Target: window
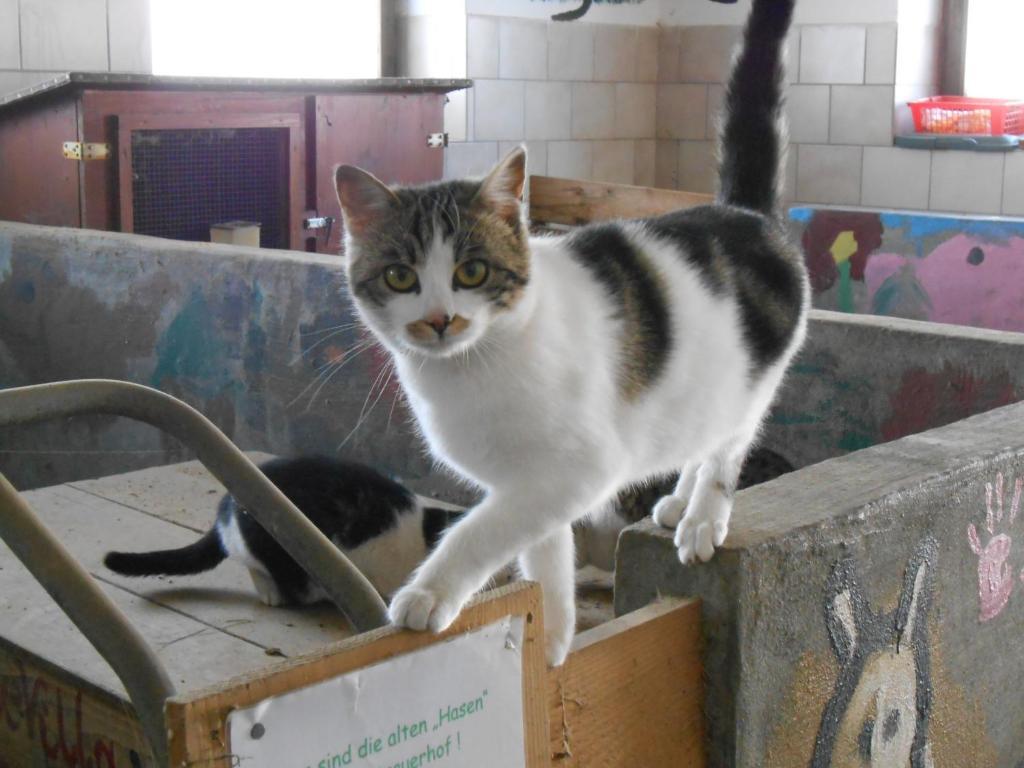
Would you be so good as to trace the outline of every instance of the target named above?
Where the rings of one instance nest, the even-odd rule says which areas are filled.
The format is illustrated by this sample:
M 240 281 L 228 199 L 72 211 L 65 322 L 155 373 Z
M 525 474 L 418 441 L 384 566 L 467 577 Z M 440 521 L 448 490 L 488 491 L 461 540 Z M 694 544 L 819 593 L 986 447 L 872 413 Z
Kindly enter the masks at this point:
M 968 96 L 996 98 L 1011 98 L 1024 97 L 1024 73 L 1021 69 L 1018 55 L 1021 34 L 1024 29 L 1024 4 L 1018 0 L 970 0 L 967 6 L 966 43 L 964 70 L 964 94 Z
M 286 78 L 367 78 L 380 76 L 381 66 L 380 0 L 291 0 L 287 2 L 255 3 L 244 0 L 152 0 L 151 25 L 154 75 Z

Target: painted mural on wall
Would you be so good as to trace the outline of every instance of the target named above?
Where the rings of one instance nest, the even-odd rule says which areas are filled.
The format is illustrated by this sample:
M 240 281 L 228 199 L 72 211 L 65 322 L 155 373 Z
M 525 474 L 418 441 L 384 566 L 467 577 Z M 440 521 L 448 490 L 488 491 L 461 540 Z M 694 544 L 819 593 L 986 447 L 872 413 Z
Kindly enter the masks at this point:
M 990 218 L 976 219 L 921 214 L 793 208 L 789 215 L 803 246 L 811 277 L 816 308 L 908 318 L 1002 330 L 1024 331 L 1024 304 L 1021 287 L 1024 283 L 1024 220 Z
M 875 612 L 869 605 L 859 585 L 854 562 L 850 558 L 837 563 L 828 581 L 825 608 L 826 625 L 839 668 L 834 690 L 823 711 L 811 762 L 812 768 L 832 766 L 862 766 L 928 768 L 933 766 L 928 734 L 933 692 L 930 674 L 928 618 L 937 548 L 934 539 L 923 542 L 908 562 L 897 607 L 891 612 Z
M 821 591 L 790 608 L 796 624 L 812 619 L 799 634 L 800 650 L 777 658 L 787 666 L 777 676 L 785 681 L 765 748 L 765 768 L 787 767 L 932 768 L 946 766 L 1020 766 L 1021 714 L 1015 695 L 1020 666 L 1018 653 L 1001 659 L 1001 650 L 1014 647 L 1020 628 L 1017 601 L 1024 600 L 1024 554 L 1014 548 L 1024 500 L 1024 474 L 994 470 L 981 482 L 970 485 L 952 507 L 937 515 L 927 535 L 901 551 L 887 547 L 888 533 L 876 531 L 871 543 L 854 543 L 856 554 L 840 555 L 821 579 Z

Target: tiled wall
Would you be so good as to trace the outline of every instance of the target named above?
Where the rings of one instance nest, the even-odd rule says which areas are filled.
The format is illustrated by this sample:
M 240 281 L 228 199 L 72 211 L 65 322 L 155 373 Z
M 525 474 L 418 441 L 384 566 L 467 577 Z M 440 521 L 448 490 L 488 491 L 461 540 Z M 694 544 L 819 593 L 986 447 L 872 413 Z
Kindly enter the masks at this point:
M 529 152 L 529 163 L 532 173 L 646 185 L 654 185 L 658 28 L 609 24 L 559 23 L 542 20 L 469 14 L 466 21 L 467 37 L 466 75 L 474 80 L 462 118 L 445 123 L 453 142 L 446 152 L 446 176 L 482 174 L 513 146 L 525 141 Z
M 615 24 L 557 23 L 542 20 L 469 14 L 466 18 L 466 69 L 456 73 L 474 79 L 475 85 L 450 112 L 446 125 L 453 142 L 445 155 L 448 176 L 481 174 L 517 142 L 528 144 L 531 172 L 710 192 L 714 188 L 716 123 L 739 26 L 723 25 L 635 27 Z M 892 146 L 893 129 L 908 130 L 907 100 L 937 92 L 938 3 L 933 0 L 901 0 L 899 18 L 851 24 L 859 15 L 850 12 L 831 23 L 827 7 L 794 26 L 788 49 L 789 84 L 787 93 L 791 146 L 786 173 L 786 201 L 967 213 L 1024 215 L 1024 156 L 904 150 Z
M 0 95 L 12 92 L 50 78 L 54 74 L 71 70 L 151 72 L 149 0 L 0 0 Z

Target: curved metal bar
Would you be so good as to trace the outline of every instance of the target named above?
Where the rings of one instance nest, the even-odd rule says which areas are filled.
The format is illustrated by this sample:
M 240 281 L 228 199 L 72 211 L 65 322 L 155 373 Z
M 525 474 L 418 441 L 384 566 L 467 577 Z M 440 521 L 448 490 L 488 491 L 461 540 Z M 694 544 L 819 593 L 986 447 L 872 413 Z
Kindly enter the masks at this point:
M 150 387 L 122 381 L 97 379 L 60 382 L 0 390 L 0 425 L 21 424 L 91 413 L 119 415 L 151 424 L 170 434 L 196 452 L 198 458 L 227 489 L 311 576 L 360 633 L 384 625 L 388 622 L 385 602 L 367 579 L 330 540 L 297 509 L 215 425 L 186 403 Z
M 70 552 L 56 539 L 4 476 L 0 473 L 0 537 L 51 596 L 113 669 L 127 690 L 159 766 L 168 764 L 168 744 L 164 713 L 164 702 L 175 693 L 175 688 L 157 655 L 124 614 L 102 590 Z

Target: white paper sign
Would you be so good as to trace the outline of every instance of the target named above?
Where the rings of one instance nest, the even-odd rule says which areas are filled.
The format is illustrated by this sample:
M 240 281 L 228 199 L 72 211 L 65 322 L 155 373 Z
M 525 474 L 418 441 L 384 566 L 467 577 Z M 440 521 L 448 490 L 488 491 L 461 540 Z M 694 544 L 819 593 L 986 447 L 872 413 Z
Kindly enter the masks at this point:
M 525 763 L 522 690 L 523 617 L 508 617 L 484 628 L 366 668 L 261 702 L 253 707 L 232 712 L 228 717 L 231 751 L 237 765 L 253 768 L 522 768 Z

